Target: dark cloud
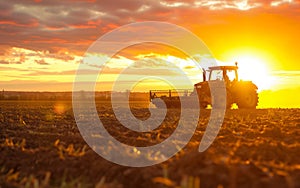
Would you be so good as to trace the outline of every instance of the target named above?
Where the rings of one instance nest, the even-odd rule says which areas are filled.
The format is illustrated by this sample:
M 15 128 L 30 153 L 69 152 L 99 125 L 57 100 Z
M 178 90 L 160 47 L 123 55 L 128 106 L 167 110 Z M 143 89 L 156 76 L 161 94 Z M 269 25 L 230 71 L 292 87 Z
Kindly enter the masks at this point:
M 4 60 L 0 60 L 0 64 L 9 64 L 9 62 Z
M 41 60 L 35 60 L 36 63 L 42 65 L 49 65 L 49 63 L 48 63 L 43 59 L 39 59 Z
M 22 60 L 13 61 L 7 60 L 0 60 L 0 64 L 21 64 L 22 62 Z

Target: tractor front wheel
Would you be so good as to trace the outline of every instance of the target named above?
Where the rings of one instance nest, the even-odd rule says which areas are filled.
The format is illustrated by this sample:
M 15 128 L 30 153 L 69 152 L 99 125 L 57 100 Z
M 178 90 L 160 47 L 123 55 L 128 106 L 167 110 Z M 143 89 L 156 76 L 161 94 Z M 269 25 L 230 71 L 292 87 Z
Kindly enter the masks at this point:
M 241 92 L 240 91 L 238 98 L 237 104 L 240 110 L 241 109 L 256 109 L 256 107 L 258 103 L 258 95 L 256 91 L 257 90 L 245 90 Z

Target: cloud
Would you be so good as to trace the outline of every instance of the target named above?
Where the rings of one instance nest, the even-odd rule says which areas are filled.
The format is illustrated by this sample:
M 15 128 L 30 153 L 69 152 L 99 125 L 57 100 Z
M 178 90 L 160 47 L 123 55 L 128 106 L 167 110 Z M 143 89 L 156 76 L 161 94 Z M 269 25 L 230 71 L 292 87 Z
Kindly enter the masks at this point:
M 0 64 L 9 64 L 9 62 L 4 60 L 0 60 Z
M 136 68 L 153 68 L 164 67 L 173 68 L 174 66 L 174 65 L 164 59 L 156 57 L 152 57 L 150 58 L 146 58 L 140 59 L 134 62 L 133 66 L 131 67 Z
M 199 1 L 195 1 L 195 5 L 199 7 L 207 7 L 212 10 L 231 9 L 247 10 L 259 7 L 262 5 L 260 2 L 256 2 L 244 0 L 235 0 L 231 1 L 223 0 L 212 0 L 214 1 L 208 0 L 197 0 Z
M 22 71 L 26 72 L 29 70 L 25 69 L 12 67 L 6 66 L 0 66 L 0 70 L 3 71 Z
M 41 60 L 35 60 L 36 63 L 42 65 L 48 65 L 50 64 L 44 61 L 46 60 L 42 59 L 39 59 Z
M 67 52 L 61 51 L 56 52 L 58 53 L 52 53 L 48 51 L 38 51 L 30 50 L 22 48 L 12 47 L 14 48 L 6 48 L 4 53 L 0 55 L 0 59 L 2 59 L 2 64 L 22 64 L 27 63 L 31 61 L 41 65 L 49 65 L 51 64 L 46 61 L 46 59 L 50 61 L 51 62 L 59 60 L 66 62 L 71 61 L 72 61 L 80 59 L 75 55 L 74 54 L 70 54 L 66 51 Z
M 273 1 L 269 4 L 272 6 L 277 6 L 288 3 L 292 3 L 294 1 L 292 0 L 276 0 L 274 1 Z
M 185 66 L 184 69 L 194 69 L 196 67 L 194 66 Z
M 52 52 L 56 52 L 63 48 L 80 53 L 84 52 L 86 49 L 95 39 L 114 28 L 131 22 L 147 20 L 167 21 L 180 24 L 192 19 L 195 24 L 195 22 L 204 24 L 215 21 L 212 19 L 208 19 L 211 15 L 215 15 L 217 10 L 221 13 L 226 13 L 226 9 L 245 10 L 260 9 L 265 8 L 270 9 L 270 5 L 277 9 L 285 5 L 289 4 L 289 8 L 298 5 L 296 1 L 286 0 L 269 0 L 265 1 L 261 0 L 196 0 L 187 0 L 183 1 L 169 0 L 160 1 L 152 0 L 145 1 L 135 0 L 126 1 L 120 0 L 115 0 L 113 3 L 109 0 L 81 1 L 78 0 L 74 1 L 32 1 L 12 0 L 10 1 L 0 1 L 0 39 L 2 44 L 35 50 L 48 50 Z

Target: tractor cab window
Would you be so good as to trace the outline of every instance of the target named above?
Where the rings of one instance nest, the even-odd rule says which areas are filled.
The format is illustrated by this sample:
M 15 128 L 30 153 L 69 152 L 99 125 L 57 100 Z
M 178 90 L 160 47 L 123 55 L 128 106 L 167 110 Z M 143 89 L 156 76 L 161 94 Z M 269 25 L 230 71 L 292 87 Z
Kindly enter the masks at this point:
M 234 81 L 236 78 L 236 71 L 234 70 L 227 70 L 226 73 L 228 77 L 229 81 Z
M 237 75 L 236 70 L 232 69 L 226 69 L 228 70 L 224 69 L 226 70 L 211 70 L 209 80 L 215 80 L 228 81 L 232 81 L 237 80 Z
M 208 80 L 223 80 L 223 71 L 221 70 L 211 70 L 210 75 L 210 79 Z

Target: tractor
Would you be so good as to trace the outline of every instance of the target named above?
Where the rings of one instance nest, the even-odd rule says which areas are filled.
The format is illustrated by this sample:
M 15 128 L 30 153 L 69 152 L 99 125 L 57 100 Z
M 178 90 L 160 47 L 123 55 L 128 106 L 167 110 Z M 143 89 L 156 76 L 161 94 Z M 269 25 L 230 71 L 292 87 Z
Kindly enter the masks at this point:
M 203 69 L 203 81 L 195 84 L 193 91 L 185 90 L 150 90 L 150 100 L 156 107 L 161 108 L 165 106 L 168 108 L 180 108 L 181 104 L 180 100 L 184 100 L 187 108 L 193 108 L 200 107 L 202 110 L 210 106 L 213 108 L 220 108 L 219 104 L 225 103 L 225 108 L 230 109 L 234 103 L 237 105 L 239 109 L 255 109 L 258 103 L 257 86 L 251 81 L 247 81 L 239 80 L 238 75 L 238 66 L 236 61 L 235 66 L 217 66 L 209 67 L 207 71 Z M 198 98 L 199 104 L 195 104 L 191 99 L 191 97 L 196 95 Z M 214 86 L 214 93 L 218 93 L 213 96 L 212 97 L 211 86 Z M 218 88 L 219 89 L 224 92 L 218 92 Z

